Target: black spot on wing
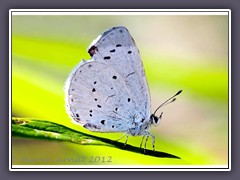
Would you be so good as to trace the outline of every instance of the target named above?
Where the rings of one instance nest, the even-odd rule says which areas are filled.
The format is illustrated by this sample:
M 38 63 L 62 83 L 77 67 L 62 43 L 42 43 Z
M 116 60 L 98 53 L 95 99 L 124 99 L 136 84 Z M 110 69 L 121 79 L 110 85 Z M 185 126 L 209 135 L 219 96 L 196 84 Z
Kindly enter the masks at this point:
M 101 129 L 101 128 L 95 125 L 90 123 L 86 123 L 83 127 L 87 129 Z
M 105 55 L 104 60 L 109 60 L 111 57 L 110 56 L 106 56 Z
M 116 51 L 114 50 L 116 49 L 114 49 L 110 50 L 111 53 Z
M 121 44 L 117 44 L 116 47 L 121 47 L 122 45 Z

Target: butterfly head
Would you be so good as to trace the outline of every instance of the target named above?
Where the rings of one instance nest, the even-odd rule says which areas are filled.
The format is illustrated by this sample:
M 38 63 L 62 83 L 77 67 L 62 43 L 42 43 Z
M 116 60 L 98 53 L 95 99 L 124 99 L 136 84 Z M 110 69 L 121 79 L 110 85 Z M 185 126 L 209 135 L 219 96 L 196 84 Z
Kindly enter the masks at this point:
M 156 125 L 158 125 L 162 117 L 163 112 L 161 113 L 159 117 L 155 115 L 158 110 L 163 106 L 173 102 L 177 99 L 175 97 L 181 93 L 183 91 L 181 90 L 179 91 L 173 96 L 168 99 L 159 106 L 150 117 L 150 124 L 153 125 L 151 124 Z
M 150 117 L 150 124 L 152 125 L 156 125 L 154 126 L 158 125 L 162 117 L 163 111 L 159 117 L 158 117 L 154 114 L 153 113 Z

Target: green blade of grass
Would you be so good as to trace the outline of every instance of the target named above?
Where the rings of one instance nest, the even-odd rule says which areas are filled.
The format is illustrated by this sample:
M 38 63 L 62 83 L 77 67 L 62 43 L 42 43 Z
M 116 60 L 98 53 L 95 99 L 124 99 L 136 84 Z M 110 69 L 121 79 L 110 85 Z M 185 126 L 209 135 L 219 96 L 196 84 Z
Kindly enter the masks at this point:
M 48 121 L 38 120 L 23 118 L 18 118 L 14 117 L 13 119 L 12 117 L 12 134 L 15 136 L 29 137 L 41 139 L 55 140 L 60 141 L 65 141 L 74 143 L 82 145 L 100 145 L 113 147 L 133 152 L 151 156 L 163 158 L 175 158 L 180 159 L 180 157 L 167 153 L 163 152 L 148 150 L 143 150 L 142 148 L 136 147 L 108 139 L 91 135 L 73 130 L 62 125 Z

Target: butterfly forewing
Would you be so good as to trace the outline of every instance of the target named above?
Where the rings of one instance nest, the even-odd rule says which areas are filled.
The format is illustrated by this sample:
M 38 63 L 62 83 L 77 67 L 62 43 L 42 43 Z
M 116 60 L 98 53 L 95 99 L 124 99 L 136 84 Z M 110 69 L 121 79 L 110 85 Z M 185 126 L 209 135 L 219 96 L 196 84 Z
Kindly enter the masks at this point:
M 93 41 L 89 48 L 93 47 L 97 50 L 92 54 L 92 58 L 97 61 L 103 61 L 107 62 L 109 66 L 113 67 L 121 76 L 124 80 L 128 88 L 132 95 L 134 101 L 136 105 L 135 111 L 139 111 L 146 117 L 150 117 L 150 97 L 147 83 L 139 51 L 132 37 L 128 31 L 125 27 L 116 27 L 109 30 L 105 31 L 102 36 L 98 37 L 97 40 Z

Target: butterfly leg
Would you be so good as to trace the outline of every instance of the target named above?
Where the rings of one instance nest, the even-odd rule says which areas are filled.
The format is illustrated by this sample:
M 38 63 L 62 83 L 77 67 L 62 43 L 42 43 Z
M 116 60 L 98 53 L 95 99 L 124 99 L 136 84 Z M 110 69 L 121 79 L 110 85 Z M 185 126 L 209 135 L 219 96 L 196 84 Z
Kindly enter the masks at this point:
M 127 144 L 129 133 L 128 132 L 124 134 L 118 139 L 115 141 L 118 141 L 125 137 L 126 135 L 126 140 L 124 144 L 124 148 Z
M 130 135 L 126 134 L 126 140 L 124 146 L 125 147 L 127 145 L 128 137 Z
M 149 136 L 151 136 L 152 140 L 152 146 L 154 152 L 155 150 L 155 137 L 151 134 L 149 132 Z
M 120 140 L 124 137 L 127 136 L 128 133 L 125 133 L 118 139 L 114 141 L 119 141 Z
M 151 134 L 147 132 L 146 135 L 143 135 L 147 137 L 146 138 L 144 148 L 144 153 L 146 151 L 146 147 L 149 136 L 151 136 L 152 140 L 152 147 L 154 152 L 155 150 L 155 137 Z
M 140 146 L 141 149 L 142 145 L 144 138 L 146 135 L 144 134 L 141 141 Z
M 144 152 L 145 154 L 147 142 L 149 137 L 149 133 L 147 133 L 146 136 L 146 138 L 144 146 Z

